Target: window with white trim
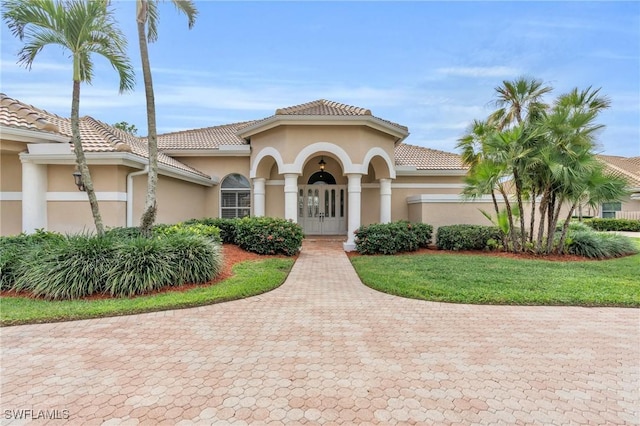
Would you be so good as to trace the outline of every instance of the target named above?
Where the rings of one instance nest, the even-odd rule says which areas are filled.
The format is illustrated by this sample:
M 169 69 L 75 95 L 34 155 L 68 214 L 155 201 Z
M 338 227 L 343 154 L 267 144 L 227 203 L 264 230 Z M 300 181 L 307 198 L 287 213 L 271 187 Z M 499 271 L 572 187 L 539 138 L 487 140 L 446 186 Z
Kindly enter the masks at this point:
M 251 198 L 249 181 L 243 176 L 239 174 L 230 174 L 221 182 L 221 194 L 220 198 L 221 210 L 221 218 L 240 218 L 250 215 Z
M 621 202 L 611 202 L 609 203 L 603 203 L 602 206 L 602 218 L 615 218 L 615 212 L 617 211 L 621 211 Z

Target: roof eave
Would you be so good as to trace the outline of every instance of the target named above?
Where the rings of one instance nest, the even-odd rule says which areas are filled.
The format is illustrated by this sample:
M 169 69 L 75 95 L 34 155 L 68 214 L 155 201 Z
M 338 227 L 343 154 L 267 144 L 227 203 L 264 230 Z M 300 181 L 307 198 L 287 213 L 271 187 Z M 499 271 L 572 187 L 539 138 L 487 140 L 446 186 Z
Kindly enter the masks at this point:
M 246 127 L 237 132 L 237 136 L 247 139 L 254 135 L 281 125 L 364 125 L 394 136 L 400 141 L 408 136 L 408 131 L 392 125 L 374 116 L 331 116 L 309 115 L 292 115 L 280 116 L 276 115 Z
M 468 169 L 418 169 L 414 166 L 396 166 L 396 175 L 399 176 L 466 176 Z
M 49 143 L 53 142 L 60 143 L 66 143 L 70 142 L 71 138 L 66 136 L 43 131 L 23 129 L 2 125 L 0 125 L 0 133 L 3 139 L 29 143 Z

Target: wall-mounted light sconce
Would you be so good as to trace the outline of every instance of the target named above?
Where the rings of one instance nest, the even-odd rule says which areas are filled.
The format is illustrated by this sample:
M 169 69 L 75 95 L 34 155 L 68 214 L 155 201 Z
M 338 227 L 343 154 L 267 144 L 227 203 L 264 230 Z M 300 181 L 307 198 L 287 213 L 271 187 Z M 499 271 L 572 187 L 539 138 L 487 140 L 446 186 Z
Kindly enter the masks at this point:
M 80 192 L 81 191 L 85 191 L 84 183 L 82 179 L 82 175 L 80 171 L 78 170 L 77 170 L 73 172 L 74 181 Z
M 322 156 L 321 159 L 318 164 L 319 164 L 320 168 L 320 170 L 322 173 L 325 169 L 326 163 L 323 158 Z

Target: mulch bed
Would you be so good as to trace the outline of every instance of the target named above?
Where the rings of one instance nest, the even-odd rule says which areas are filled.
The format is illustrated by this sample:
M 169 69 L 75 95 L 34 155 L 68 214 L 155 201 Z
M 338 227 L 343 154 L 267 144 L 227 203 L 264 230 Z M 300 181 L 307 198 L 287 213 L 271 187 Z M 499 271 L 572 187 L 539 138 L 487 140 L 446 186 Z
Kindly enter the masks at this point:
M 158 294 L 170 292 L 183 292 L 198 287 L 202 287 L 214 285 L 232 276 L 232 269 L 238 263 L 250 260 L 261 260 L 269 258 L 287 258 L 283 255 L 261 255 L 246 251 L 233 244 L 223 244 L 222 246 L 224 265 L 221 273 L 213 280 L 209 282 L 201 284 L 186 284 L 179 286 L 170 286 L 137 296 L 132 297 L 138 297 Z M 7 291 L 0 291 L 0 297 L 19 297 L 37 299 L 43 299 L 28 292 Z M 113 298 L 107 294 L 95 294 L 78 300 L 91 300 L 108 299 Z

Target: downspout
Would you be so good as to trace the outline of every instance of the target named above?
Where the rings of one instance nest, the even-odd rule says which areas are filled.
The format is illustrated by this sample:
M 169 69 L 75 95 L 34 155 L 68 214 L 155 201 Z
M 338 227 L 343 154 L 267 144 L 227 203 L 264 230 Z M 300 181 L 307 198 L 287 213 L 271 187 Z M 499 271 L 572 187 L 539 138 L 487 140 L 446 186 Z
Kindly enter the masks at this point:
M 133 177 L 146 174 L 149 172 L 149 167 L 150 166 L 146 165 L 143 170 L 135 172 L 129 173 L 127 176 L 127 193 L 126 216 L 126 227 L 133 227 Z

